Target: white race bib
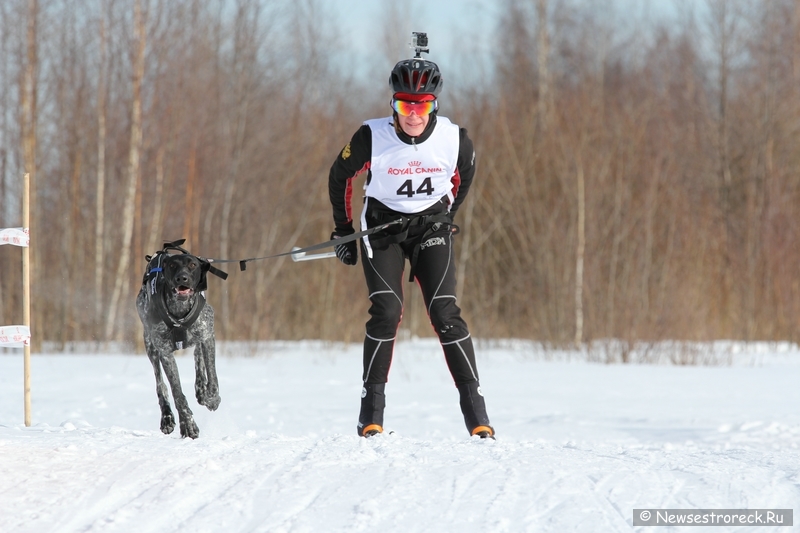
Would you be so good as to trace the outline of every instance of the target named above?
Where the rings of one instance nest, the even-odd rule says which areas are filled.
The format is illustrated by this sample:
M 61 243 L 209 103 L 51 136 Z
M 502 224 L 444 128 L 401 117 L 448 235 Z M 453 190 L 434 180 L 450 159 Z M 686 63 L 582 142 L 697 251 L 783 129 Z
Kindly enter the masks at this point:
M 459 127 L 443 117 L 437 117 L 437 123 L 430 137 L 419 145 L 409 145 L 400 140 L 395 132 L 391 117 L 366 121 L 372 132 L 371 179 L 369 183 L 365 184 L 366 196 L 377 199 L 392 210 L 408 214 L 420 212 L 432 206 L 447 195 L 450 205 L 454 200 L 453 189 L 457 184 L 452 181 L 456 173 L 459 148 Z

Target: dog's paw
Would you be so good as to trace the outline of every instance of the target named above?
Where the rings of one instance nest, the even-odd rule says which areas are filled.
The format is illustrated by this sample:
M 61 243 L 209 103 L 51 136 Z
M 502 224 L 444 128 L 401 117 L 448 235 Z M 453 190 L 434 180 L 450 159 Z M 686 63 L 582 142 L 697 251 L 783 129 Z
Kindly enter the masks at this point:
M 216 411 L 219 406 L 221 402 L 221 398 L 217 395 L 207 400 L 206 407 L 211 411 Z
M 196 386 L 195 393 L 196 391 L 196 397 L 198 404 L 207 407 L 211 411 L 215 411 L 218 407 L 221 401 L 218 391 L 214 390 L 210 392 L 208 389 L 202 388 Z
M 221 400 L 220 396 L 217 393 L 206 398 L 204 404 L 210 411 L 215 411 L 219 407 Z
M 161 428 L 162 433 L 167 434 L 167 435 L 172 433 L 175 427 L 175 420 L 173 414 L 169 413 L 170 414 L 163 415 L 161 419 Z
M 180 425 L 181 437 L 184 438 L 188 437 L 194 439 L 199 438 L 199 430 L 195 422 L 192 417 L 188 417 L 180 420 Z

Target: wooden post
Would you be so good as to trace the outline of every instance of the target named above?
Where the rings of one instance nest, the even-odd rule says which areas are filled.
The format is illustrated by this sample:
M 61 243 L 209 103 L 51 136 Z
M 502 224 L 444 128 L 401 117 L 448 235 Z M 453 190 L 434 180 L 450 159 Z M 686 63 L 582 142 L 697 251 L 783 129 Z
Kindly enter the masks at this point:
M 30 301 L 30 244 L 22 249 L 23 257 L 23 324 L 30 329 L 31 324 Z M 31 389 L 30 370 L 30 356 L 31 342 L 29 341 L 24 347 L 24 422 L 26 427 L 31 426 L 31 406 L 30 393 Z M 23 196 L 22 223 L 25 231 L 28 231 L 30 237 L 30 211 L 29 207 L 30 179 L 30 173 L 24 173 Z

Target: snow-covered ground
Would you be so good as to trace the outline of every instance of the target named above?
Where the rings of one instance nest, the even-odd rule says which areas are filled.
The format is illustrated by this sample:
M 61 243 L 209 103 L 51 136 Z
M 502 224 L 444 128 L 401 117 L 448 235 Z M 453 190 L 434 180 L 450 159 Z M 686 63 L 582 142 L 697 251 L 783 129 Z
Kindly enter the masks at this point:
M 457 394 L 436 343 L 422 339 L 398 345 L 387 391 L 386 427 L 395 432 L 364 440 L 355 434 L 360 389 L 361 347 L 303 343 L 273 343 L 260 348 L 254 356 L 235 355 L 237 348 L 228 345 L 218 359 L 222 404 L 217 412 L 209 412 L 194 401 L 192 360 L 189 351 L 178 357 L 183 383 L 201 433 L 195 441 L 161 433 L 151 365 L 143 354 L 34 354 L 32 358 L 32 427 L 23 425 L 22 350 L 0 353 L 0 532 L 14 532 L 410 532 L 600 532 L 631 531 L 634 508 L 737 509 L 794 508 L 794 524 L 800 523 L 800 353 L 795 347 L 735 346 L 728 364 L 715 366 L 633 365 L 588 363 L 583 354 L 545 353 L 524 342 L 480 347 L 478 355 L 484 395 L 499 438 L 491 442 L 468 437 L 459 411 Z M 800 531 L 795 527 L 717 528 L 711 531 Z M 641 531 L 681 531 L 662 526 Z

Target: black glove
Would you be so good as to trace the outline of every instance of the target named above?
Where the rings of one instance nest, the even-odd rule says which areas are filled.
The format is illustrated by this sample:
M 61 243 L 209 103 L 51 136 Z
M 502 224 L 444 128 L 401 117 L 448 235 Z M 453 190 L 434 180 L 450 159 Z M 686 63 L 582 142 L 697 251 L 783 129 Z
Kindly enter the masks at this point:
M 349 242 L 335 245 L 334 249 L 339 260 L 346 265 L 352 266 L 357 264 L 358 259 L 357 254 L 357 241 L 351 241 Z M 331 239 L 336 239 L 350 235 L 355 232 L 351 228 L 349 231 L 345 230 L 337 230 L 332 233 Z

